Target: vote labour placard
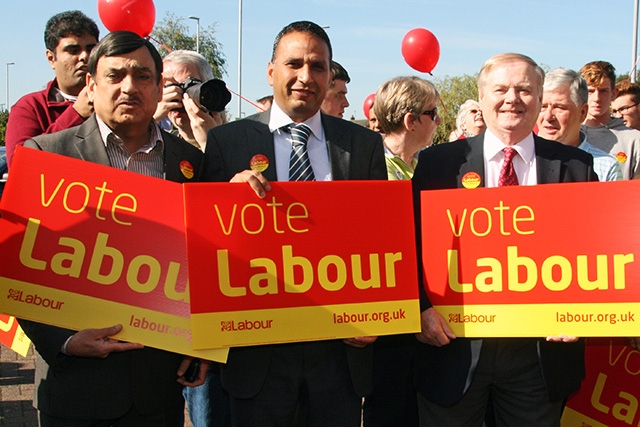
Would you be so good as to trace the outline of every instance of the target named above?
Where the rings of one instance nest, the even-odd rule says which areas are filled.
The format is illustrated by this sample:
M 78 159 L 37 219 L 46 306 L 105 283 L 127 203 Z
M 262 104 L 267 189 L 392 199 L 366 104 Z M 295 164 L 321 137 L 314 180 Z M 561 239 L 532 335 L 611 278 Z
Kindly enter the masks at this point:
M 31 342 L 20 326 L 16 318 L 8 315 L 0 314 L 0 342 L 17 353 L 26 358 L 28 351 Z
M 270 183 L 272 188 L 263 199 L 258 198 L 249 185 L 236 183 L 192 184 L 184 186 L 185 198 L 194 348 L 249 345 L 418 332 L 420 327 L 414 229 L 410 182 L 355 181 Z
M 561 423 L 563 427 L 624 427 L 640 425 L 640 413 L 639 409 L 640 393 L 638 386 L 638 381 L 640 374 L 640 352 L 632 348 L 625 338 L 599 338 L 587 340 L 585 355 L 586 376 L 582 383 L 581 388 L 568 399 Z
M 448 322 L 456 335 L 471 337 L 536 337 L 562 334 L 578 336 L 637 336 L 640 320 L 640 225 L 634 194 L 640 194 L 640 181 L 623 181 L 540 185 L 530 186 L 422 191 L 422 228 L 423 274 L 431 302 Z
M 19 148 L 13 161 L 11 173 L 0 206 L 0 260 L 0 311 L 18 317 L 72 329 L 100 328 L 122 323 L 123 329 L 117 338 L 179 353 L 225 362 L 227 350 L 193 351 L 189 308 L 188 275 L 181 185 L 88 162 L 26 148 Z

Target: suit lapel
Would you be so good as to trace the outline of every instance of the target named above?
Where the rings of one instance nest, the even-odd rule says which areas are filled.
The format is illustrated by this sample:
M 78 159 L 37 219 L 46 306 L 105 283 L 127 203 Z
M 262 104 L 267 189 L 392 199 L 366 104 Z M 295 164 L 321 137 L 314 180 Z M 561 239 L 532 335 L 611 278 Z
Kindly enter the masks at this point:
M 270 109 L 265 112 L 258 114 L 255 119 L 251 119 L 255 122 L 255 125 L 246 129 L 250 152 L 252 156 L 259 154 L 266 156 L 269 162 L 269 166 L 262 173 L 268 181 L 277 181 L 277 173 L 275 151 L 273 136 L 269 129 L 268 125 L 270 118 Z M 249 164 L 242 166 L 247 170 L 250 166 Z
M 465 157 L 466 161 L 461 164 L 460 170 L 457 182 L 458 188 L 463 187 L 463 178 L 468 173 L 477 173 L 480 177 L 480 187 L 485 187 L 485 175 L 483 151 L 484 143 L 484 133 L 477 136 L 467 139 L 468 148 Z
M 178 145 L 172 140 L 172 136 L 161 130 L 161 134 L 164 142 L 164 163 L 163 167 L 166 180 L 177 182 L 184 182 L 185 178 L 183 174 L 178 172 L 182 169 L 180 169 L 181 153 Z
M 322 124 L 324 129 L 328 150 L 332 180 L 345 180 L 349 179 L 349 168 L 352 142 L 349 133 L 345 132 L 344 126 L 335 125 L 327 126 L 326 122 L 327 117 L 321 112 Z
M 538 184 L 544 184 L 560 182 L 560 175 L 562 163 L 559 159 L 555 158 L 555 149 L 554 144 L 549 144 L 535 135 L 534 136 L 535 149 L 537 166 L 537 180 Z
M 108 166 L 111 166 L 106 150 L 105 145 L 100 133 L 97 122 L 93 114 L 88 120 L 79 127 L 75 137 L 75 146 L 80 159 Z

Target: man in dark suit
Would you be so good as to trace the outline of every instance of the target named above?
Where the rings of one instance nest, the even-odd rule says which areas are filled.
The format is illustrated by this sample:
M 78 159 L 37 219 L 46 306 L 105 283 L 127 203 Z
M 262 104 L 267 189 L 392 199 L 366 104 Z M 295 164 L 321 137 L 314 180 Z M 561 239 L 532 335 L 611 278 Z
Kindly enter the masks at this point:
M 422 333 L 417 336 L 423 344 L 418 352 L 415 383 L 419 392 L 420 426 L 482 426 L 488 401 L 493 402 L 496 426 L 559 426 L 564 400 L 571 393 L 579 388 L 584 372 L 583 342 L 574 337 L 560 336 L 543 339 L 474 339 L 456 338 L 445 319 L 431 305 L 428 294 L 421 284 Z M 430 148 L 422 152 L 413 179 L 416 218 L 420 217 L 420 190 L 461 188 L 463 179 L 468 172 L 479 174 L 483 186 L 524 185 L 598 180 L 593 170 L 593 158 L 582 150 L 540 138 L 531 133 L 541 106 L 544 73 L 534 61 L 524 55 L 502 54 L 490 58 L 484 65 L 478 77 L 479 98 L 487 130 L 479 136 Z M 428 242 L 420 243 L 420 225 L 418 220 L 418 251 L 428 250 Z
M 34 344 L 38 353 L 36 372 L 36 402 L 42 426 L 159 426 L 176 427 L 182 422 L 184 403 L 181 392 L 183 385 L 200 385 L 204 379 L 205 363 L 198 379 L 188 384 L 182 376 L 191 360 L 183 356 L 110 338 L 122 329 L 122 325 L 98 329 L 74 331 L 22 320 L 21 325 Z M 199 173 L 203 157 L 198 149 L 160 130 L 152 119 L 156 106 L 162 95 L 162 60 L 155 48 L 147 40 L 129 32 L 114 32 L 105 37 L 92 51 L 88 64 L 87 88 L 96 113 L 83 124 L 55 134 L 43 135 L 27 141 L 25 146 L 178 182 L 188 182 Z
M 302 163 L 310 162 L 314 180 L 386 180 L 386 171 L 381 136 L 357 125 L 321 113 L 320 108 L 330 82 L 331 44 L 324 30 L 314 23 L 304 21 L 290 24 L 278 34 L 267 72 L 268 81 L 274 88 L 274 103 L 270 110 L 249 118 L 215 128 L 209 132 L 205 154 L 205 181 L 248 182 L 260 197 L 265 197 L 270 181 L 298 180 L 295 169 L 294 134 L 300 124 L 304 124 L 308 138 Z M 291 426 L 298 410 L 301 424 L 312 426 L 360 426 L 361 398 L 371 390 L 371 348 L 366 345 L 375 339 L 361 337 L 343 341 L 338 340 L 231 348 L 227 364 L 222 367 L 222 384 L 230 394 L 233 426 Z

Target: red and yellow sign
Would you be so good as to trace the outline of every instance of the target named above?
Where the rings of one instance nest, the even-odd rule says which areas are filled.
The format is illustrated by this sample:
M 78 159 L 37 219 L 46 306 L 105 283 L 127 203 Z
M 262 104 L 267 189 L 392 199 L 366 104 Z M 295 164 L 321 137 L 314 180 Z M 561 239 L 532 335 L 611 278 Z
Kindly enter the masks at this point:
M 189 307 L 188 274 L 181 185 L 32 149 L 20 148 L 16 153 L 0 207 L 2 214 L 0 221 L 0 311 L 22 318 L 74 329 L 100 328 L 122 323 L 123 329 L 117 338 L 175 352 L 220 361 L 226 361 L 226 350 L 193 351 Z
M 415 332 L 420 330 L 414 230 L 410 182 L 338 181 L 273 183 L 265 199 L 259 199 L 248 185 L 230 184 L 193 184 L 184 186 L 187 216 L 187 235 L 191 288 L 191 306 L 195 348 L 248 345 Z
M 445 318 L 458 336 L 489 337 L 545 336 L 562 334 L 580 336 L 637 336 L 640 319 L 640 222 L 637 217 L 638 206 L 631 195 L 640 193 L 640 181 L 622 181 L 491 188 L 422 191 L 422 223 L 423 273 L 431 302 Z
M 640 353 L 629 346 L 625 338 L 599 338 L 588 340 L 585 354 L 586 376 L 579 391 L 570 397 L 565 408 L 561 424 L 564 427 L 624 427 L 640 425 L 640 413 L 639 409 L 640 391 L 638 384 L 640 377 Z
M 17 353 L 26 358 L 29 348 L 31 342 L 18 323 L 16 318 L 8 315 L 0 314 L 0 342 Z

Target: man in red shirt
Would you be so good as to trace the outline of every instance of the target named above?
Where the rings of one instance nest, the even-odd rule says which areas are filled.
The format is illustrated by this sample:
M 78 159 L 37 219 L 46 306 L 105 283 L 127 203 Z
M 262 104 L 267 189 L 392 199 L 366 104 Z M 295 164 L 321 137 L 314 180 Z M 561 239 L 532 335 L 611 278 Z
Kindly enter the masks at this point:
M 88 99 L 85 87 L 86 83 L 87 65 L 89 54 L 98 41 L 99 31 L 95 22 L 79 11 L 67 11 L 55 15 L 47 22 L 44 36 L 46 48 L 46 57 L 55 74 L 55 79 L 48 83 L 46 89 L 23 96 L 11 109 L 7 125 L 6 134 L 7 159 L 10 166 L 16 147 L 23 145 L 25 140 L 43 134 L 51 133 L 82 124 L 93 112 L 93 108 Z

